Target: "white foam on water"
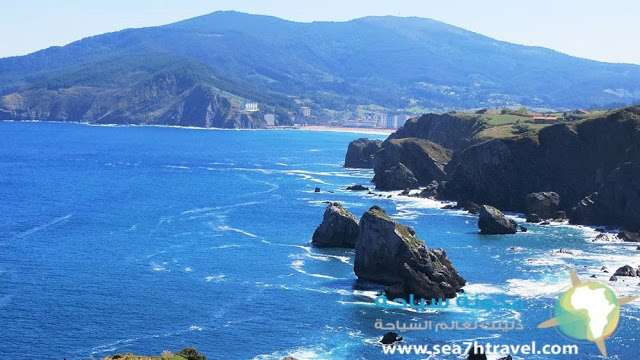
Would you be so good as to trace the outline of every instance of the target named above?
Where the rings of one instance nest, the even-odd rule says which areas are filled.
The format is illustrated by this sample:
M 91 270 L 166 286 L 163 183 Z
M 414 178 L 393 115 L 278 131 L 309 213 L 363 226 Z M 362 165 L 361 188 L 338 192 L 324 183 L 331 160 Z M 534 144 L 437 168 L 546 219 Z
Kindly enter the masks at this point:
M 169 272 L 171 271 L 164 266 L 160 264 L 153 262 L 150 264 L 153 266 L 153 270 L 156 271 L 162 271 Z M 166 264 L 166 263 L 167 262 L 163 263 Z
M 505 292 L 504 288 L 498 286 L 493 284 L 485 284 L 480 283 L 476 284 L 468 284 L 464 286 L 465 293 L 466 295 L 487 294 L 504 294 Z
M 181 165 L 167 165 L 164 167 L 168 168 L 175 169 L 190 169 L 190 167 Z
M 204 277 L 207 282 L 211 282 L 218 283 L 226 281 L 226 275 L 222 274 L 219 275 L 211 276 Z
M 207 249 L 211 250 L 220 249 L 237 248 L 243 247 L 241 246 L 243 245 L 233 244 L 227 244 L 229 245 L 225 245 L 215 246 L 207 248 Z
M 226 226 L 217 226 L 218 230 L 225 231 L 231 231 L 235 232 L 254 238 L 258 238 L 258 236 L 254 234 L 247 232 L 241 229 L 234 228 L 224 225 Z
M 309 273 L 304 270 L 303 267 L 305 264 L 303 260 L 295 260 L 291 263 L 290 267 L 294 270 L 298 272 L 312 277 L 328 279 L 338 279 L 338 278 L 326 275 L 321 274 Z
M 554 277 L 548 276 L 541 280 L 525 279 L 508 279 L 507 282 L 508 289 L 506 290 L 506 294 L 516 296 L 523 298 L 538 298 L 540 297 L 555 298 L 564 290 L 570 286 L 570 280 L 568 272 L 565 276 L 556 276 Z
M 191 272 L 194 270 L 190 267 L 186 267 L 184 270 L 186 271 L 184 272 Z
M 34 233 L 45 229 L 49 227 L 70 219 L 73 215 L 74 214 L 69 214 L 64 216 L 54 219 L 51 221 L 33 228 L 26 231 L 17 235 L 17 237 L 22 238 L 23 238 Z

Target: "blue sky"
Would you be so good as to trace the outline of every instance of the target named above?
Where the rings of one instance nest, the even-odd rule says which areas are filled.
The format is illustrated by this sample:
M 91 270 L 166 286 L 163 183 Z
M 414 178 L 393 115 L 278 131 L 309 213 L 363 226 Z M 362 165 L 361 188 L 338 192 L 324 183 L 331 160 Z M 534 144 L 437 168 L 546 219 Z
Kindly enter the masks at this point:
M 2 6 L 0 57 L 21 55 L 54 45 L 62 45 L 89 36 L 128 28 L 161 25 L 220 10 L 234 10 L 251 13 L 272 15 L 291 20 L 305 22 L 322 20 L 343 21 L 370 15 L 416 16 L 432 18 L 498 39 L 521 44 L 543 46 L 576 56 L 604 61 L 640 64 L 640 50 L 636 38 L 640 33 L 640 0 L 537 0 L 533 1 L 505 0 L 414 0 L 371 0 L 367 1 L 329 0 L 320 1 L 298 0 L 123 0 L 98 1 L 76 0 L 28 0 L 12 1 L 6 0 Z

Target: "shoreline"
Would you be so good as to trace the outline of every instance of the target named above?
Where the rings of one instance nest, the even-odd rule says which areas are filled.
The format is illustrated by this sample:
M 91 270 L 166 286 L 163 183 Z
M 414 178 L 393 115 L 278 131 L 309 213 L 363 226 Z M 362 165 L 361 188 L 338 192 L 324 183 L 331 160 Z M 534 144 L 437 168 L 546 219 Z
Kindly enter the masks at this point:
M 353 133 L 365 134 L 384 135 L 390 135 L 394 133 L 396 129 L 369 128 L 343 127 L 320 126 L 302 126 L 295 128 L 295 130 L 318 131 L 334 132 Z
M 322 132 L 333 132 L 352 133 L 376 135 L 389 135 L 395 132 L 397 129 L 365 128 L 343 127 L 319 126 L 297 126 L 299 127 L 290 126 L 266 128 L 243 128 L 241 129 L 227 128 L 185 126 L 157 124 L 101 124 L 85 122 L 69 121 L 28 120 L 15 120 L 9 119 L 7 120 L 0 120 L 0 122 L 48 123 L 69 124 L 75 124 L 98 127 L 149 127 L 170 128 L 200 130 L 211 130 L 234 131 L 266 131 L 289 130 L 317 131 Z

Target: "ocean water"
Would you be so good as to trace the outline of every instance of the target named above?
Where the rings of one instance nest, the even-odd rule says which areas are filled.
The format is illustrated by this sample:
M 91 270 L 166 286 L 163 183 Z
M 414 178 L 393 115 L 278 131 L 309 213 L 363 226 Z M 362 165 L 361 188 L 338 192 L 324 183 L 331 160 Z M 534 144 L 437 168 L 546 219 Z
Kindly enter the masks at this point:
M 595 273 L 604 282 L 611 275 L 599 272 L 602 265 L 612 271 L 625 264 L 640 266 L 640 257 L 633 244 L 591 243 L 596 234 L 592 229 L 562 225 L 530 226 L 528 232 L 510 236 L 479 236 L 475 217 L 462 212 L 441 210 L 438 202 L 400 197 L 386 198 L 342 190 L 348 185 L 370 181 L 372 171 L 342 168 L 347 144 L 359 134 L 297 131 L 232 131 L 147 127 L 96 127 L 77 124 L 0 122 L 0 353 L 3 359 L 97 359 L 116 353 L 156 354 L 192 345 L 212 359 L 280 359 L 288 354 L 301 359 L 450 359 L 454 356 L 383 355 L 375 322 L 510 320 L 521 321 L 526 329 L 512 332 L 470 331 L 408 331 L 401 333 L 407 344 L 454 344 L 469 340 L 511 344 L 576 344 L 553 329 L 536 330 L 537 324 L 551 317 L 552 306 L 560 291 L 569 287 L 569 269 L 575 269 L 583 281 Z M 444 309 L 424 314 L 376 307 L 373 302 L 377 287 L 357 281 L 353 271 L 353 249 L 317 249 L 309 245 L 312 233 L 321 220 L 327 201 L 339 201 L 357 216 L 376 204 L 400 221 L 413 227 L 430 248 L 443 247 L 461 275 L 467 279 L 466 295 L 526 300 L 525 311 Z M 611 359 L 637 359 L 640 308 L 637 301 L 622 309 L 622 325 L 606 343 Z M 638 278 L 614 283 L 619 296 L 639 294 Z M 580 355 L 555 358 L 601 359 L 594 343 L 580 343 Z M 542 359 L 555 357 L 538 355 L 515 358 Z M 558 254 L 560 248 L 570 250 L 574 254 Z

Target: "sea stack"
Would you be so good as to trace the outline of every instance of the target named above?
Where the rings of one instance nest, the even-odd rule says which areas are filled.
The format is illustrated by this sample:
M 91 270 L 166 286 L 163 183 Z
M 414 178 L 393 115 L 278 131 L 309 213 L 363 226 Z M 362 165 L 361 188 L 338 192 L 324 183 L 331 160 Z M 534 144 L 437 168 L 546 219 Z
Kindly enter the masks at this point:
M 312 238 L 312 243 L 317 246 L 322 247 L 335 247 L 354 248 L 359 234 L 358 218 L 342 207 L 340 203 L 335 202 L 328 205 L 325 211 L 322 222 L 315 231 Z
M 389 286 L 386 292 L 388 297 L 392 298 L 397 297 L 408 298 L 411 293 L 417 298 L 433 299 L 454 298 L 466 282 L 457 272 L 442 249 L 428 249 L 423 241 L 419 240 L 408 228 L 389 217 L 384 210 L 377 206 L 372 206 L 362 217 L 360 221 L 360 231 L 356 244 L 354 270 L 358 278 Z

